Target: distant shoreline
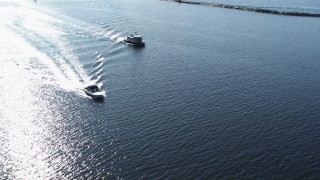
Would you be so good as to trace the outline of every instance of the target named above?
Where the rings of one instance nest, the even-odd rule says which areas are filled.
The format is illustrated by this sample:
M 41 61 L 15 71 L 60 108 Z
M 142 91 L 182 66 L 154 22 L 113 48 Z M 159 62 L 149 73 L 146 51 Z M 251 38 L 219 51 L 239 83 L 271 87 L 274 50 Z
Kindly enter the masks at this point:
M 320 14 L 307 13 L 299 12 L 282 11 L 278 10 L 274 10 L 259 8 L 244 6 L 229 5 L 225 4 L 221 4 L 205 2 L 201 2 L 185 0 L 162 0 L 165 1 L 170 1 L 180 3 L 190 4 L 197 5 L 207 6 L 212 7 L 216 7 L 223 8 L 240 10 L 256 12 L 260 13 L 264 13 L 282 15 L 295 16 L 314 17 L 320 17 Z

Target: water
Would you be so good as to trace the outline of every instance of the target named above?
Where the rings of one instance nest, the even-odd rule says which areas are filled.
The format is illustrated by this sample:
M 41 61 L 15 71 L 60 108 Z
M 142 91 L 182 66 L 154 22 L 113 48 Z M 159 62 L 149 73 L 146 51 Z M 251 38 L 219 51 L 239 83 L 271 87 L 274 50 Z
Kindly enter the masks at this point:
M 0 121 L 0 179 L 213 179 L 315 179 L 319 176 L 320 122 L 320 70 L 319 54 L 320 22 L 318 18 L 294 17 L 188 5 L 154 0 L 110 1 L 95 0 L 91 1 L 66 1 L 38 0 L 36 4 L 31 1 L 8 1 L 2 0 L 0 4 L 0 69 Z M 105 102 L 95 102 L 85 95 L 81 89 L 89 83 L 99 84 L 107 93 Z M 142 33 L 147 46 L 142 49 L 136 49 L 120 42 L 124 37 L 135 31 Z
M 267 0 L 269 1 L 263 0 L 243 0 L 239 1 L 235 0 L 197 0 L 200 2 L 205 2 L 218 3 L 232 5 L 241 6 L 245 6 L 259 8 L 274 10 L 276 10 L 290 12 L 310 13 L 319 14 L 320 12 L 320 2 L 316 0 L 306 0 L 302 1 L 298 0 Z

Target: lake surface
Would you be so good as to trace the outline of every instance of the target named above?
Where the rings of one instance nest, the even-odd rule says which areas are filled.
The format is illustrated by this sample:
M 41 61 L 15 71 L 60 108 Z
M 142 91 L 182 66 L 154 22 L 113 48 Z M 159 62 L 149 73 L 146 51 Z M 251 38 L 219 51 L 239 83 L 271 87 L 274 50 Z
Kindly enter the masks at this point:
M 240 0 L 242 1 L 234 0 L 196 0 L 199 2 L 203 2 L 218 3 L 232 5 L 241 6 L 245 6 L 259 8 L 276 10 L 290 12 L 310 13 L 319 14 L 320 12 L 320 1 L 314 0 L 302 0 L 304 1 L 298 0 L 267 0 L 269 1 L 263 0 Z
M 0 0 L 0 91 L 0 179 L 318 179 L 320 171 L 320 19 L 316 18 L 284 16 L 199 6 L 154 0 L 84 0 L 59 1 L 53 0 L 23 1 Z M 104 102 L 97 102 L 86 96 L 82 90 L 84 86 L 93 83 L 98 84 L 107 92 Z M 134 31 L 143 35 L 147 47 L 138 49 L 120 42 Z M 316 4 L 312 9 L 320 9 Z

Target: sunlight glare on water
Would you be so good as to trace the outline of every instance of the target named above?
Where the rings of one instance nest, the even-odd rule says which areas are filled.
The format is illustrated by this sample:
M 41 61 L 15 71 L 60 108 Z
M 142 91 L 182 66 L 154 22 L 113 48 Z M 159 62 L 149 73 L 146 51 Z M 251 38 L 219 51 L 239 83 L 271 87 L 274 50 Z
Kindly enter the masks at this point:
M 39 104 L 35 102 L 38 95 L 33 93 L 39 90 L 38 87 L 33 86 L 37 78 L 31 78 L 27 62 L 23 62 L 35 58 L 37 53 L 34 53 L 28 44 L 9 30 L 1 26 L 1 33 L 5 38 L 1 38 L 0 43 L 0 55 L 2 60 L 0 64 L 1 71 L 0 72 L 1 93 L 0 98 L 1 105 L 0 106 L 1 117 L 4 122 L 1 123 L 0 130 L 1 137 L 0 142 L 4 156 L 0 156 L 0 161 L 4 163 L 5 169 L 0 170 L 0 174 L 11 179 L 35 179 L 48 174 L 52 174 L 52 170 L 46 160 L 46 155 L 43 151 L 43 145 L 40 140 L 45 136 L 46 130 L 39 124 L 37 120 L 42 119 L 41 114 L 45 113 L 46 109 L 43 104 Z M 36 58 L 43 58 L 40 55 Z M 54 117 L 45 117 L 49 119 Z
M 57 104 L 47 102 L 44 97 L 52 92 L 48 89 L 44 89 L 44 85 L 48 85 L 70 91 L 81 93 L 77 88 L 83 87 L 85 72 L 80 72 L 81 79 L 75 72 L 81 71 L 73 70 L 71 63 L 67 64 L 66 58 L 58 54 L 49 57 L 47 52 L 41 52 L 36 46 L 32 46 L 25 38 L 36 38 L 40 37 L 55 41 L 64 53 L 75 63 L 76 58 L 68 48 L 61 40 L 62 33 L 50 25 L 55 19 L 34 10 L 32 5 L 18 1 L 16 1 L 16 6 L 10 7 L 0 6 L 0 70 L 0 117 L 1 121 L 0 130 L 0 179 L 51 179 L 56 177 L 58 169 L 70 162 L 73 157 L 68 153 L 64 156 L 59 156 L 55 157 L 56 151 L 70 151 L 69 147 L 65 145 L 64 141 L 52 127 L 63 126 L 58 120 L 61 120 Z M 55 63 L 60 60 L 60 67 Z M 60 179 L 66 176 L 59 174 Z M 31 36 L 24 33 L 32 32 Z M 61 159 L 62 157 L 69 158 L 69 160 Z

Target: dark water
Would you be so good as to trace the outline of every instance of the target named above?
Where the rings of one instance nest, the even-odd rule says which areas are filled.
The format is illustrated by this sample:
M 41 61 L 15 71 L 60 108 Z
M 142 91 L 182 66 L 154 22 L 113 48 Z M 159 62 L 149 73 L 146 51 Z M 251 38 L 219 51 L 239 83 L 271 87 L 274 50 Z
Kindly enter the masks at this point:
M 232 10 L 185 5 L 154 0 L 82 1 L 68 1 L 38 0 L 36 4 L 32 2 L 2 0 L 0 4 L 0 29 L 3 35 L 0 41 L 0 84 L 0 168 L 1 179 L 195 179 L 317 179 L 320 174 L 320 45 L 320 22 L 318 18 L 279 16 Z M 95 102 L 84 94 L 80 88 L 93 82 L 100 85 L 106 92 L 105 102 Z M 146 43 L 146 48 L 137 49 L 120 42 L 125 36 L 136 31 L 142 34 Z

